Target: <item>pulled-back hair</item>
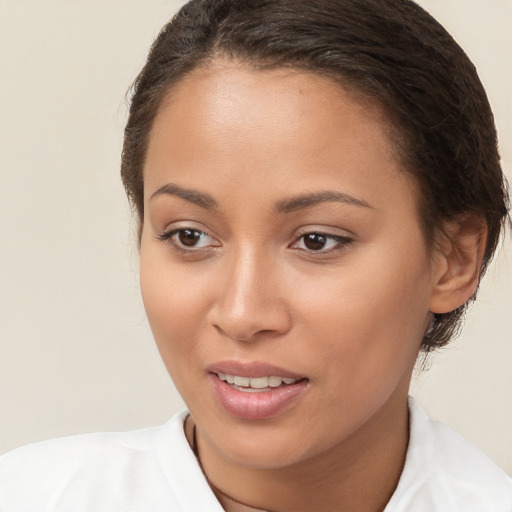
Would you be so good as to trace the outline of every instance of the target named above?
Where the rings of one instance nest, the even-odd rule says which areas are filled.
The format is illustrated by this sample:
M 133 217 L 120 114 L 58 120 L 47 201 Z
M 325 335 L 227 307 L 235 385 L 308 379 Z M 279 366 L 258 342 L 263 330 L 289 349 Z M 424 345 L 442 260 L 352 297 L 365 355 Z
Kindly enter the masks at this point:
M 361 97 L 376 101 L 394 128 L 390 134 L 419 190 L 419 210 L 425 238 L 430 248 L 447 221 L 456 221 L 468 216 L 485 219 L 488 234 L 481 272 L 483 274 L 497 247 L 509 206 L 505 180 L 501 169 L 493 116 L 486 94 L 473 65 L 462 49 L 439 23 L 411 0 L 192 0 L 186 4 L 162 30 L 153 44 L 146 63 L 133 85 L 130 112 L 125 133 L 121 172 L 127 194 L 139 218 L 140 228 L 144 220 L 143 173 L 149 134 L 157 112 L 166 94 L 191 71 L 218 58 L 233 59 L 257 68 L 290 67 L 328 76 Z M 426 351 L 445 345 L 456 333 L 467 304 L 451 312 L 435 315 L 421 347 Z

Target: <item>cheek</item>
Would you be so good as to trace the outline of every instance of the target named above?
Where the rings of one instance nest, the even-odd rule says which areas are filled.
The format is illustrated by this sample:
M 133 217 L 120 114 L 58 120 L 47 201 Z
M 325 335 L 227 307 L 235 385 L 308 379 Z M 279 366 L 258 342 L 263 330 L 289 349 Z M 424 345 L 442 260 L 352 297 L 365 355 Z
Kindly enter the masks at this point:
M 343 368 L 345 375 L 385 373 L 410 364 L 416 357 L 421 341 L 425 322 L 428 315 L 429 279 L 428 265 L 422 254 L 414 255 L 390 252 L 388 258 L 384 258 L 382 248 L 373 254 L 371 250 L 354 265 L 348 265 L 309 289 L 303 290 L 302 310 L 306 325 L 317 332 L 308 334 L 315 340 L 315 353 L 321 348 L 325 362 L 334 362 L 330 367 Z M 309 280 L 302 280 L 303 285 Z
M 169 358 L 175 356 L 184 357 L 193 352 L 191 348 L 197 343 L 197 333 L 204 323 L 207 298 L 206 293 L 208 286 L 205 279 L 194 279 L 194 275 L 172 263 L 164 251 L 143 246 L 141 250 L 140 271 L 140 282 L 142 297 L 147 315 L 154 337 L 165 363 L 169 368 Z
M 140 277 L 141 292 L 148 320 L 159 352 L 163 362 L 178 391 L 186 403 L 198 403 L 200 408 L 208 406 L 205 396 L 197 396 L 194 391 L 197 386 L 197 373 L 202 370 L 200 366 L 199 349 L 200 332 L 204 325 L 205 319 L 206 286 L 204 280 L 195 280 L 182 269 L 177 268 L 166 259 L 162 259 L 158 251 L 148 251 L 141 248 Z

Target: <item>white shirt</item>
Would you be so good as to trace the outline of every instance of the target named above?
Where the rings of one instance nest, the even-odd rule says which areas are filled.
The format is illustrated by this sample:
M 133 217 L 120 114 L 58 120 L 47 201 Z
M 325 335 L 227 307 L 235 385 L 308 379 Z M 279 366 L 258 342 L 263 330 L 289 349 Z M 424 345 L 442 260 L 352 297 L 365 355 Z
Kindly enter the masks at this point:
M 222 512 L 222 508 L 210 488 L 184 434 L 183 425 L 187 412 L 183 411 L 162 426 L 121 433 L 101 433 L 73 436 L 38 443 L 17 449 L 0 458 L 0 512 Z M 397 488 L 384 512 L 512 512 L 512 480 L 485 455 L 446 426 L 429 419 L 423 410 L 411 398 L 410 403 L 410 439 L 404 468 Z

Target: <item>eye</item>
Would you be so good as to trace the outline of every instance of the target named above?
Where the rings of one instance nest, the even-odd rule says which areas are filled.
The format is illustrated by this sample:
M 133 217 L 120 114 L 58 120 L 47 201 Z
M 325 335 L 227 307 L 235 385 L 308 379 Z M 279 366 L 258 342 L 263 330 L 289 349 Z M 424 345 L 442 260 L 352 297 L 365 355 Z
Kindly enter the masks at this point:
M 204 245 L 207 241 L 208 236 L 203 232 L 197 230 L 191 229 L 181 229 L 174 233 L 174 234 L 171 238 L 176 242 L 188 248 L 193 247 L 200 247 Z
M 340 249 L 342 249 L 352 242 L 352 239 L 344 236 L 317 232 L 311 232 L 303 234 L 294 244 L 293 247 L 310 252 L 320 252 L 324 253 Z
M 192 228 L 178 228 L 162 234 L 157 235 L 157 239 L 168 243 L 175 247 L 176 249 L 184 251 L 190 251 L 210 248 L 219 246 L 219 243 L 212 237 L 203 231 Z

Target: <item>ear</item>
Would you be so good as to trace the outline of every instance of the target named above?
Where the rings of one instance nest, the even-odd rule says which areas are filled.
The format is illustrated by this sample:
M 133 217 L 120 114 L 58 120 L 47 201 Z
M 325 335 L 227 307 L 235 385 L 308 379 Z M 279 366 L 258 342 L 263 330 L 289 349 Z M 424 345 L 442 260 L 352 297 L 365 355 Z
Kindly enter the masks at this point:
M 430 312 L 435 313 L 446 313 L 456 309 L 468 301 L 475 291 L 478 285 L 487 238 L 487 225 L 484 219 L 471 216 L 463 216 L 455 221 L 451 221 L 444 224 L 434 259 L 434 287 L 430 302 Z

